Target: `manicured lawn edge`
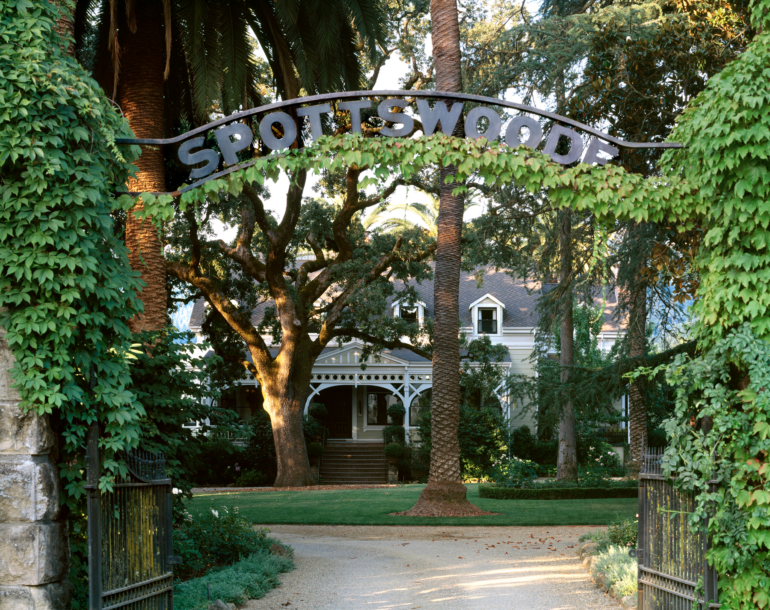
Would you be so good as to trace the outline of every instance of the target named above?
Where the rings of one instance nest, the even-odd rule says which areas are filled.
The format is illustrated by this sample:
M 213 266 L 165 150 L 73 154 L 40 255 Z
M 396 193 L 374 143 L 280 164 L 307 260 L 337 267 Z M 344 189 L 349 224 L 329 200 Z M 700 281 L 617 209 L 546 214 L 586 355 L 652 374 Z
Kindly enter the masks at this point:
M 609 499 L 632 498 L 638 497 L 638 487 L 628 488 L 586 488 L 520 489 L 498 487 L 489 485 L 479 485 L 479 497 L 486 498 L 520 500 L 559 500 L 582 499 Z
M 217 599 L 230 603 L 241 604 L 248 600 L 261 598 L 270 590 L 279 585 L 278 575 L 292 570 L 296 567 L 290 557 L 291 551 L 288 547 L 281 545 L 286 551 L 288 556 L 274 555 L 267 551 L 261 550 L 227 567 L 209 572 L 201 577 L 174 584 L 174 605 L 176 610 L 206 610 L 211 602 Z M 210 587 L 211 601 L 207 600 L 207 583 Z

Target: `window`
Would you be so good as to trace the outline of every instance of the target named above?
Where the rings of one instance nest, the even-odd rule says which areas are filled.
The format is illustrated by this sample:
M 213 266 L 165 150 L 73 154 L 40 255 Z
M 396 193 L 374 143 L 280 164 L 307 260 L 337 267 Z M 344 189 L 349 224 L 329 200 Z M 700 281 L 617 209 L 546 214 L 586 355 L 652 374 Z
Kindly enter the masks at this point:
M 392 423 L 387 414 L 388 407 L 399 402 L 398 397 L 394 395 L 389 391 L 383 388 L 371 387 L 367 387 L 367 426 L 384 426 Z
M 489 308 L 479 308 L 478 312 L 478 325 L 477 330 L 478 334 L 497 334 L 497 309 Z
M 409 412 L 409 425 L 412 427 L 416 427 L 419 423 L 420 419 L 426 414 L 430 412 L 431 399 L 432 395 L 432 389 L 428 388 L 420 394 L 412 401 Z
M 400 308 L 400 317 L 404 320 L 410 323 L 414 324 L 418 324 L 418 313 L 417 308 L 411 309 Z

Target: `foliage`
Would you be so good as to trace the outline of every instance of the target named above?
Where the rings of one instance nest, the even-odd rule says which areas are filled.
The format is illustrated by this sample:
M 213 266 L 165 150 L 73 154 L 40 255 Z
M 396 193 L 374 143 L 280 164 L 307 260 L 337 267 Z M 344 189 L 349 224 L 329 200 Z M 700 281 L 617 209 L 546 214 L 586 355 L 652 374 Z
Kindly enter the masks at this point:
M 320 457 L 324 451 L 324 446 L 320 443 L 315 442 L 308 444 L 307 448 L 308 456 L 312 458 L 315 457 Z
M 383 428 L 383 439 L 386 444 L 396 443 L 401 445 L 405 445 L 405 430 L 403 426 L 399 425 L 388 425 Z
M 623 547 L 629 547 L 636 548 L 638 543 L 638 518 L 628 519 L 615 523 L 609 525 L 607 531 L 607 536 L 610 543 L 616 545 Z
M 670 443 L 663 457 L 664 473 L 676 477 L 675 484 L 678 488 L 693 492 L 697 502 L 696 510 L 688 516 L 692 528 L 697 531 L 707 525 L 711 538 L 711 547 L 706 556 L 720 576 L 720 601 L 725 608 L 766 608 L 767 580 L 770 576 L 770 481 L 767 457 L 770 453 L 770 401 L 767 390 L 770 385 L 770 345 L 753 334 L 748 324 L 730 332 L 707 352 L 695 358 L 678 357 L 667 371 L 668 380 L 676 389 L 676 414 L 664 424 Z M 716 480 L 716 490 L 710 490 L 709 480 Z
M 404 448 L 403 444 L 395 442 L 386 444 L 384 451 L 386 457 L 394 459 L 397 459 L 402 457 L 404 453 Z
M 620 462 L 618 455 L 609 444 L 600 441 L 588 447 L 583 461 L 582 459 L 582 467 L 585 478 L 603 478 L 625 476 L 626 471 Z
M 525 487 L 532 489 L 554 489 L 577 488 L 600 488 L 607 489 L 630 488 L 637 488 L 638 484 L 636 480 L 632 479 L 611 479 L 600 477 L 586 477 L 580 478 L 577 482 L 568 480 L 557 480 L 554 473 L 553 477 L 547 479 L 534 481 Z
M 612 545 L 599 554 L 591 566 L 591 571 L 596 573 L 601 572 L 605 574 L 605 588 L 609 590 L 614 587 L 615 595 L 621 598 L 636 592 L 638 587 L 637 583 L 638 565 L 636 559 L 629 557 L 627 547 Z
M 255 529 L 251 524 L 238 514 L 238 508 L 223 506 L 195 516 L 188 514 L 176 524 L 173 531 L 174 541 L 174 552 L 182 557 L 181 567 L 175 568 L 175 575 L 182 580 L 198 577 L 213 568 L 229 565 L 259 550 L 267 551 L 274 541 L 266 537 L 268 529 Z
M 61 437 L 65 455 L 82 454 L 87 428 L 94 419 L 101 423 L 105 475 L 100 482 L 101 488 L 110 487 L 110 476 L 121 470 L 115 452 L 137 446 L 144 409 L 131 393 L 128 354 L 132 339 L 127 320 L 142 308 L 135 295 L 139 285 L 128 264 L 125 247 L 113 235 L 113 193 L 126 182 L 137 148 L 118 150 L 113 141 L 118 137 L 131 137 L 125 122 L 77 62 L 66 54 L 54 27 L 60 10 L 48 2 L 31 3 L 24 0 L 0 0 L 0 72 L 2 79 L 0 106 L 0 322 L 16 361 L 10 373 L 24 409 L 56 415 L 63 425 Z M 85 494 L 82 468 L 65 464 L 67 498 L 76 499 Z
M 220 395 L 209 383 L 210 369 L 216 365 L 217 358 L 195 357 L 196 350 L 206 350 L 206 345 L 191 343 L 192 333 L 178 331 L 171 327 L 162 332 L 149 332 L 136 335 L 142 347 L 133 351 L 134 359 L 130 361 L 131 390 L 139 404 L 143 405 L 146 415 L 140 421 L 141 449 L 153 453 L 164 453 L 166 460 L 166 471 L 176 488 L 184 492 L 176 497 L 177 504 L 195 484 L 192 475 L 199 468 L 201 447 L 210 428 L 204 425 L 194 433 L 184 425 L 194 422 L 202 424 L 207 420 L 220 433 L 239 429 L 234 421 L 235 413 L 210 405 Z M 63 476 L 68 475 L 68 471 L 62 471 Z
M 209 485 L 228 485 L 235 482 L 237 475 L 235 468 L 235 463 L 250 465 L 243 457 L 244 450 L 235 446 L 228 440 L 220 436 L 212 435 L 203 438 L 198 448 L 198 456 L 195 462 L 196 467 L 190 475 L 197 486 Z
M 503 453 L 493 465 L 490 477 L 498 486 L 508 488 L 522 488 L 534 480 L 537 476 L 535 465 L 531 461 L 518 458 L 514 456 L 510 458 Z
M 269 486 L 272 482 L 273 478 L 271 475 L 265 474 L 258 470 L 245 469 L 242 473 L 235 481 L 235 487 L 262 487 Z
M 487 476 L 501 453 L 507 451 L 507 422 L 498 409 L 490 408 L 475 409 L 462 404 L 460 411 L 460 418 L 458 432 L 460 451 L 461 470 L 464 476 L 475 478 Z M 417 425 L 420 441 L 415 458 L 420 462 L 429 463 L 428 458 L 432 447 L 431 434 L 431 414 L 427 411 L 421 418 Z
M 530 460 L 540 466 L 549 465 L 555 466 L 556 462 L 557 446 L 557 441 L 554 437 L 548 440 L 542 440 L 534 436 L 531 432 L 528 426 L 522 426 L 513 430 L 511 434 L 511 449 L 514 454 L 526 460 Z
M 246 557 L 231 566 L 209 572 L 204 576 L 183 582 L 176 582 L 174 588 L 174 606 L 180 610 L 206 610 L 211 603 L 207 596 L 210 589 L 211 599 L 219 599 L 228 603 L 241 604 L 248 600 L 261 598 L 270 590 L 280 585 L 278 575 L 293 570 L 295 565 L 290 558 L 271 554 L 267 551 L 262 550 Z M 272 538 L 266 538 L 267 541 L 273 542 Z
M 479 491 L 480 497 L 500 499 L 531 500 L 575 500 L 621 498 L 636 498 L 638 494 L 636 487 L 630 488 L 610 488 L 606 487 L 596 488 L 569 487 L 519 488 L 500 487 L 488 485 L 481 485 Z
M 395 403 L 397 404 L 390 405 L 387 410 L 388 415 L 395 425 L 403 425 L 404 419 L 406 412 L 405 407 L 400 403 Z

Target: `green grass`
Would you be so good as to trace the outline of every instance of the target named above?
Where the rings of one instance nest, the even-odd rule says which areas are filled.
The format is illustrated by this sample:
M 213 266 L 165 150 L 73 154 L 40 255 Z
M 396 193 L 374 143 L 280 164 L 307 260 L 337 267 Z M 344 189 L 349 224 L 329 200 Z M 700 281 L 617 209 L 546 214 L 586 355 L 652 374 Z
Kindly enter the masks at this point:
M 635 499 L 545 500 L 501 500 L 479 497 L 477 484 L 468 484 L 468 499 L 483 510 L 501 514 L 474 518 L 436 518 L 392 516 L 388 513 L 407 510 L 415 504 L 424 485 L 332 491 L 293 491 L 253 492 L 226 494 L 196 494 L 190 505 L 190 512 L 195 512 L 223 506 L 238 507 L 240 515 L 256 524 L 375 525 L 474 525 L 499 526 L 604 525 L 635 516 L 639 502 Z

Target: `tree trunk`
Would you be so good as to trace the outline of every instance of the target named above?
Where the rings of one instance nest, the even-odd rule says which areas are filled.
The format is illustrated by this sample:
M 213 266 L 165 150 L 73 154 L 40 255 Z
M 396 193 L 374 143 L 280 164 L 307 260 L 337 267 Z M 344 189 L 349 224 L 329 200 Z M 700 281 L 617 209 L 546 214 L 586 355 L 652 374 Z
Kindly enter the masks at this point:
M 647 429 L 646 406 L 643 393 L 638 383 L 631 383 L 629 388 L 628 409 L 630 440 L 631 468 L 632 472 L 636 473 L 641 465 L 642 455 L 647 445 Z M 628 327 L 629 339 L 629 356 L 632 358 L 644 355 L 646 350 L 646 321 L 647 317 L 646 300 L 646 283 L 640 280 L 638 274 L 634 274 L 636 281 L 633 286 L 629 286 L 629 323 Z M 638 232 L 639 225 L 634 225 L 628 233 Z
M 304 435 L 303 420 L 305 405 L 309 390 L 313 361 L 308 358 L 302 358 L 301 353 L 307 353 L 308 349 L 293 349 L 288 357 L 288 362 L 284 360 L 285 355 L 280 355 L 272 364 L 260 363 L 273 369 L 260 375 L 261 388 L 264 400 L 263 408 L 270 415 L 277 460 L 277 475 L 273 487 L 301 487 L 318 483 L 311 473 Z M 254 357 L 255 349 L 252 353 L 256 364 L 260 366 L 259 356 Z
M 454 175 L 455 167 L 442 167 L 439 213 L 437 225 L 437 246 L 434 291 L 435 304 L 432 401 L 431 405 L 432 443 L 429 482 L 414 507 L 405 513 L 410 516 L 459 516 L 484 514 L 466 499 L 467 490 L 461 481 L 460 456 L 458 434 L 460 405 L 459 312 L 459 291 L 463 218 L 463 196 L 452 196 L 453 185 L 444 184 L 445 177 Z M 460 62 L 460 37 L 456 0 L 431 0 L 432 37 L 437 89 L 441 91 L 458 92 L 462 89 Z
M 562 316 L 560 338 L 560 378 L 562 385 L 566 384 L 569 378 L 570 369 L 574 364 L 573 304 L 572 275 L 573 270 L 571 233 L 572 211 L 567 209 L 562 211 L 560 238 L 560 254 L 561 258 L 560 281 L 561 286 L 565 291 L 562 301 Z M 572 401 L 566 393 L 562 398 L 559 422 L 557 480 L 577 480 L 576 436 L 574 406 Z
M 164 91 L 165 45 L 163 4 L 158 0 L 135 0 L 136 29 L 133 33 L 129 27 L 123 6 L 119 11 L 120 68 L 117 101 L 137 138 L 162 138 L 164 131 Z M 140 295 L 145 307 L 145 312 L 131 321 L 132 331 L 157 330 L 166 326 L 167 304 L 165 263 L 157 230 L 150 219 L 139 220 L 133 214 L 143 208 L 140 201 L 126 216 L 126 245 L 130 251 L 129 258 L 132 269 L 140 272 L 142 281 L 146 284 Z M 163 154 L 160 148 L 143 146 L 141 156 L 134 162 L 138 169 L 137 177 L 129 179 L 128 189 L 133 192 L 158 192 L 166 190 Z

